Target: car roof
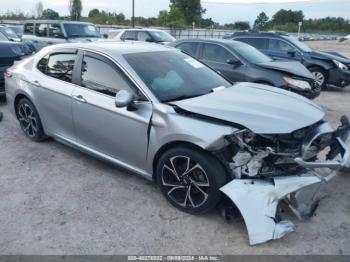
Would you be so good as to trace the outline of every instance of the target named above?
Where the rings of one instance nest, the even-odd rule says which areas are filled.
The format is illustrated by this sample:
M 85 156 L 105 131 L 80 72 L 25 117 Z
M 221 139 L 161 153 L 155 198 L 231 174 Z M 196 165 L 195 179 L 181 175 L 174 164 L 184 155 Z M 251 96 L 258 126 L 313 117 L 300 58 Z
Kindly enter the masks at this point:
M 283 32 L 252 32 L 240 31 L 232 34 L 233 37 L 268 37 L 275 37 L 280 38 L 289 36 L 287 33 Z
M 27 20 L 26 19 L 25 24 L 30 23 L 58 23 L 75 24 L 93 24 L 88 22 L 74 21 L 58 20 Z
M 247 44 L 237 41 L 233 40 L 221 39 L 188 39 L 184 40 L 179 40 L 172 43 L 171 45 L 176 45 L 180 43 L 189 42 L 199 42 L 212 43 L 219 44 L 231 47 L 246 45 Z
M 175 50 L 168 46 L 151 43 L 136 41 L 125 42 L 109 41 L 95 41 L 97 42 L 81 43 L 69 43 L 50 46 L 45 49 L 48 50 L 53 51 L 56 49 L 77 48 L 86 49 L 94 51 L 103 53 L 109 55 L 113 57 L 131 53 L 138 53 L 151 52 L 164 51 Z
M 160 31 L 164 31 L 164 30 L 153 28 L 129 28 L 131 29 L 127 28 L 125 29 L 121 29 L 124 31 L 138 31 L 142 30 L 147 31 L 156 31 L 156 32 Z

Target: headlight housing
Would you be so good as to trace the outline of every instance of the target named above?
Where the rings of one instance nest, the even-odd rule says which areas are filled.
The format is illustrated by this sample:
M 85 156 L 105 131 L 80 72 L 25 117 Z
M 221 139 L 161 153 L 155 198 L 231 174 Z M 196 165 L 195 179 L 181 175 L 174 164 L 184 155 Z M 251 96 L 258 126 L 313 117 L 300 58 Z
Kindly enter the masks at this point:
M 333 63 L 339 68 L 343 70 L 348 71 L 348 67 L 344 64 L 336 60 L 333 60 Z
M 284 79 L 291 88 L 304 91 L 307 91 L 312 89 L 310 83 L 306 81 L 302 80 L 294 79 L 290 77 L 284 77 Z

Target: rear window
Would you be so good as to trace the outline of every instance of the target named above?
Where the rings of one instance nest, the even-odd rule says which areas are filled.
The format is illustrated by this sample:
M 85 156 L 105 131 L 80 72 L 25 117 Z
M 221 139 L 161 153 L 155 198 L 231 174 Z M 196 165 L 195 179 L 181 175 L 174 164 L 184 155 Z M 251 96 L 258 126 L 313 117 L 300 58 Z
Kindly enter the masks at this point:
M 137 38 L 137 32 L 135 31 L 124 31 L 126 32 L 122 35 L 121 39 L 124 40 L 136 40 Z
M 29 24 L 25 24 L 24 29 L 24 33 L 27 34 L 33 34 L 34 32 L 34 24 L 32 23 L 27 23 Z

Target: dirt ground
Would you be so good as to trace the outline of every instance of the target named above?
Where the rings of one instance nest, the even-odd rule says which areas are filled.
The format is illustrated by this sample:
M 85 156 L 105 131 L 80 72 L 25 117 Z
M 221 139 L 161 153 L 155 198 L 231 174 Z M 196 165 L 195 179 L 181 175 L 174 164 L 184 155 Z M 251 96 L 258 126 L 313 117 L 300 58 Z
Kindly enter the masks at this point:
M 175 209 L 167 203 L 156 186 L 152 183 L 51 140 L 41 143 L 34 143 L 25 138 L 17 122 L 10 114 L 6 105 L 1 102 L 0 111 L 4 112 L 4 118 L 0 125 L 0 254 L 201 254 L 205 253 L 218 254 L 350 254 L 350 175 L 340 175 L 328 184 L 324 191 L 330 194 L 321 204 L 315 215 L 310 221 L 302 222 L 292 219 L 295 223 L 295 232 L 279 240 L 252 247 L 248 243 L 248 238 L 244 223 L 239 219 L 232 224 L 227 224 L 217 212 L 202 216 L 187 215 Z M 346 89 L 327 88 L 315 102 L 324 107 L 327 113 L 326 118 L 336 126 L 341 115 L 346 114 L 350 115 L 350 87 Z M 326 42 L 320 43 L 312 42 L 311 45 L 320 49 L 332 49 L 350 56 L 350 46 L 340 48 L 338 44 Z

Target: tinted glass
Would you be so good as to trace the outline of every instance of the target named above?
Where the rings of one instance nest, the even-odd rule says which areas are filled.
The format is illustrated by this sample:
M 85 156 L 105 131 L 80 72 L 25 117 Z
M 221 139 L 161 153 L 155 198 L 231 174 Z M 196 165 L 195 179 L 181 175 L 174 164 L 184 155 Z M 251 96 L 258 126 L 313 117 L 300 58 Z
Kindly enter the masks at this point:
M 7 37 L 5 35 L 0 32 L 0 41 L 9 41 Z
M 41 37 L 46 37 L 48 32 L 48 24 L 36 24 L 35 27 L 35 35 Z
M 85 56 L 83 61 L 81 79 L 81 85 L 86 88 L 111 96 L 115 96 L 117 91 L 121 90 L 125 90 L 132 91 L 125 77 L 119 72 L 111 65 L 98 59 L 89 56 Z
M 137 38 L 137 32 L 135 31 L 127 31 L 123 34 L 122 39 L 125 40 L 136 40 Z
M 40 60 L 37 65 L 37 69 L 43 73 L 46 74 L 47 71 L 46 70 L 47 68 L 48 56 L 46 56 Z
M 100 37 L 100 36 L 95 26 L 94 25 L 86 24 L 82 24 L 66 23 L 63 25 L 67 35 L 67 37 L 72 37 L 70 38 L 79 37 Z
M 187 55 L 177 51 L 161 51 L 157 52 L 133 53 L 123 55 L 129 64 L 148 87 L 160 101 L 164 102 L 174 100 L 178 100 L 206 94 L 210 92 L 215 88 L 224 86 L 227 87 L 231 85 L 229 82 L 200 62 Z
M 227 63 L 228 60 L 234 58 L 232 54 L 227 50 L 223 47 L 215 44 L 211 44 L 205 43 L 207 44 L 203 44 L 203 59 L 206 60 L 221 63 Z
M 24 29 L 24 33 L 27 34 L 33 34 L 34 32 L 34 27 L 33 23 L 28 23 L 30 24 L 25 24 Z
M 232 48 L 235 50 L 236 54 L 240 55 L 242 57 L 249 62 L 255 64 L 263 63 L 272 61 L 272 59 L 268 56 L 264 54 L 258 50 L 254 47 L 247 44 L 237 42 L 234 44 L 232 44 Z
M 62 38 L 64 37 L 60 24 L 49 24 L 49 37 L 58 38 Z
M 191 42 L 186 42 L 188 43 L 183 43 L 175 47 L 177 48 L 184 52 L 185 53 L 190 55 L 196 57 L 196 54 L 199 43 Z
M 268 50 L 273 51 L 284 53 L 286 53 L 290 51 L 294 51 L 297 49 L 291 45 L 284 41 L 276 39 L 269 39 L 268 42 Z
M 172 42 L 176 40 L 175 38 L 168 33 L 163 31 L 150 31 L 150 33 L 157 43 L 158 42 Z
M 259 38 L 238 38 L 240 39 L 235 39 L 237 40 L 248 44 L 260 50 L 265 50 L 267 47 L 267 39 Z
M 312 52 L 312 49 L 304 43 L 299 41 L 297 38 L 293 37 L 282 36 L 284 37 L 282 38 L 285 38 L 292 42 L 295 45 L 302 50 L 306 52 Z
M 6 27 L 3 27 L 5 28 L 1 28 L 3 29 L 1 30 L 3 34 L 5 34 L 9 39 L 13 39 L 18 38 L 18 37 L 15 32 L 11 29 Z
M 152 40 L 152 38 L 147 32 L 143 31 L 139 31 L 137 34 L 137 40 L 140 41 L 145 41 L 149 39 Z
M 77 55 L 73 54 L 65 54 L 59 53 L 61 54 L 54 54 L 49 57 L 49 61 L 48 61 L 46 74 L 49 76 L 68 82 L 72 82 L 72 78 L 75 60 Z

